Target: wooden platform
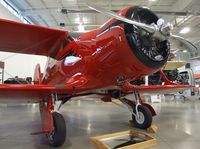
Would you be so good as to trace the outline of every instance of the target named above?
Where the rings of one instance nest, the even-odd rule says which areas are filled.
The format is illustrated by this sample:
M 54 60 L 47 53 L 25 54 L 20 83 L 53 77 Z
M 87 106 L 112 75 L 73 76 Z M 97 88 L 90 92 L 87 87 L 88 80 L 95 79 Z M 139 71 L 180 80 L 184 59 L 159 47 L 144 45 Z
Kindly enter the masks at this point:
M 146 129 L 147 133 L 155 133 L 159 130 L 158 129 L 157 125 L 153 124 L 148 128 Z M 130 127 L 135 127 L 132 120 L 129 120 L 129 123 Z
M 142 149 L 150 147 L 156 145 L 156 139 L 150 136 L 145 133 L 133 130 L 129 130 L 131 131 L 127 131 L 115 133 L 109 134 L 93 137 L 92 136 L 91 141 L 96 147 L 96 148 L 101 149 Z

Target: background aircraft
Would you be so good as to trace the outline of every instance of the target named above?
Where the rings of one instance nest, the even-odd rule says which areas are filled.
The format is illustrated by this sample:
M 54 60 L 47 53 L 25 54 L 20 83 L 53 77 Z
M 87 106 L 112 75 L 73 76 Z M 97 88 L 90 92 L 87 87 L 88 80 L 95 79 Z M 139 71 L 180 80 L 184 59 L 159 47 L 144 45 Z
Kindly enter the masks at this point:
M 73 38 L 73 34 L 67 31 L 53 29 L 31 25 L 23 24 L 0 19 L 0 50 L 2 51 L 49 56 L 45 72 L 42 75 L 39 64 L 35 68 L 34 85 L 22 85 L 0 84 L 0 100 L 23 100 L 29 102 L 39 103 L 42 123 L 42 131 L 37 133 L 45 133 L 51 146 L 60 146 L 65 142 L 66 132 L 65 121 L 63 117 L 58 111 L 62 105 L 74 97 L 95 94 L 101 95 L 103 101 L 112 101 L 111 98 L 119 99 L 123 103 L 129 108 L 135 126 L 142 129 L 148 128 L 152 122 L 152 116 L 156 115 L 154 110 L 148 103 L 143 103 L 140 94 L 143 93 L 176 92 L 192 86 L 188 85 L 179 85 L 170 82 L 160 70 L 166 85 L 160 86 L 138 86 L 128 83 L 131 81 L 140 79 L 145 76 L 158 71 L 167 61 L 170 49 L 168 39 L 171 37 L 178 40 L 182 38 L 171 35 L 170 30 L 170 25 L 165 25 L 163 20 L 158 18 L 155 14 L 148 9 L 137 7 L 128 7 L 116 13 L 104 9 L 96 6 L 89 6 L 94 9 L 104 14 L 113 17 L 99 28 L 86 33 L 82 33 Z M 128 94 L 133 94 L 136 100 L 135 102 L 124 97 Z M 59 108 L 55 109 L 56 101 L 61 101 Z M 189 43 L 184 40 L 180 43 Z

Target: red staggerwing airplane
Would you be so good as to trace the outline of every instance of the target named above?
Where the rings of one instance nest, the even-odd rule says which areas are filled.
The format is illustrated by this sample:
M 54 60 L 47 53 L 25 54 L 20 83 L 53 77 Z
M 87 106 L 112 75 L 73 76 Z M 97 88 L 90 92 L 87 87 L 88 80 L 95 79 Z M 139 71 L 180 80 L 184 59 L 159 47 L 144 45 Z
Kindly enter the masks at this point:
M 102 101 L 112 101 L 111 98 L 119 99 L 123 103 L 129 108 L 135 126 L 142 129 L 148 128 L 152 122 L 152 116 L 156 115 L 155 110 L 148 104 L 141 101 L 140 93 L 159 93 L 176 92 L 192 86 L 186 85 L 180 85 L 170 82 L 161 71 L 165 84 L 161 86 L 137 86 L 128 82 L 140 79 L 147 75 L 157 72 L 167 61 L 170 49 L 168 39 L 171 38 L 181 38 L 170 34 L 170 25 L 164 25 L 163 20 L 158 18 L 155 14 L 148 9 L 137 7 L 129 7 L 122 10 L 117 13 L 112 12 L 96 6 L 89 6 L 93 9 L 104 14 L 113 17 L 99 28 L 86 33 L 82 33 L 74 38 L 70 32 L 14 22 L 0 19 L 0 50 L 2 51 L 29 54 L 48 56 L 49 58 L 47 65 L 46 71 L 42 76 L 39 65 L 36 66 L 34 78 L 34 85 L 24 85 L 0 84 L 0 100 L 24 100 L 28 102 L 39 103 L 42 123 L 42 133 L 46 134 L 50 145 L 55 146 L 60 146 L 65 142 L 66 132 L 65 120 L 62 115 L 54 109 L 55 102 L 60 100 L 62 105 L 74 97 L 95 94 L 102 95 Z M 128 94 L 135 94 L 135 102 L 124 97 Z

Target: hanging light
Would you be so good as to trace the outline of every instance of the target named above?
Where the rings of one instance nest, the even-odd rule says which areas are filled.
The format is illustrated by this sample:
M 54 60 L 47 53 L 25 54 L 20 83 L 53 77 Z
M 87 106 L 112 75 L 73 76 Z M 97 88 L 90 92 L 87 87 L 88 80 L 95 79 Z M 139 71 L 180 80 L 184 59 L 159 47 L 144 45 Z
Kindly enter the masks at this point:
M 187 50 L 183 50 L 183 53 L 187 53 Z
M 83 25 L 81 24 L 79 24 L 78 29 L 81 33 L 82 32 L 86 30 L 85 29 Z
M 188 33 L 190 30 L 190 28 L 189 27 L 185 27 L 182 29 L 181 30 L 179 33 L 184 34 Z

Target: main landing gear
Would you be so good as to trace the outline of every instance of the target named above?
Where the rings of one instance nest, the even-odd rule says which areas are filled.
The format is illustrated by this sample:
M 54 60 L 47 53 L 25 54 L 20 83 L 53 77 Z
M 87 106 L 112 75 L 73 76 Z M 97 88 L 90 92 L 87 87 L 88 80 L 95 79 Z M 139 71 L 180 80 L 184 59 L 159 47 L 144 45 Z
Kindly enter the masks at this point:
M 146 106 L 139 105 L 137 108 L 137 114 L 135 111 L 135 114 L 132 114 L 132 120 L 135 127 L 142 129 L 146 129 L 150 127 L 152 123 L 152 116 L 148 108 L 144 107 Z
M 131 113 L 132 113 L 132 120 L 133 124 L 136 128 L 145 129 L 149 128 L 151 126 L 152 122 L 152 116 L 155 116 L 156 114 L 154 110 L 149 104 L 145 103 L 143 103 L 140 96 L 138 92 L 134 92 L 134 97 L 135 95 L 136 102 L 133 101 L 125 98 L 121 98 L 120 101 L 126 105 Z
M 49 144 L 54 147 L 58 147 L 64 144 L 66 137 L 66 126 L 64 118 L 60 113 L 55 111 L 54 108 L 55 102 L 57 99 L 57 95 L 51 94 L 53 95 L 49 96 L 47 101 L 44 101 L 40 102 L 40 111 L 42 123 L 42 131 L 47 137 Z
M 53 119 L 54 130 L 53 130 L 47 134 L 47 137 L 50 145 L 56 147 L 58 147 L 62 145 L 63 144 L 64 144 L 66 136 L 66 126 L 65 121 L 63 117 L 60 113 L 56 112 L 54 112 L 52 113 Z

